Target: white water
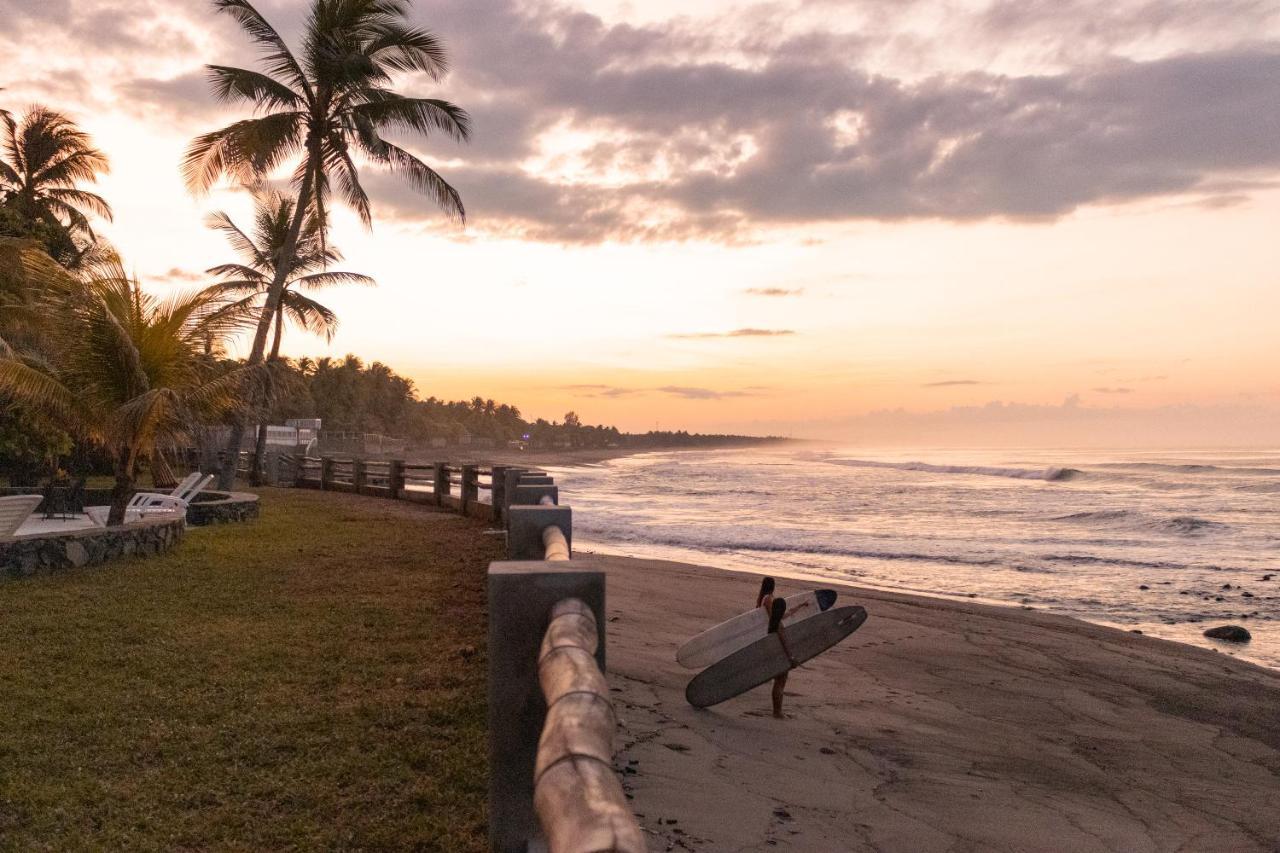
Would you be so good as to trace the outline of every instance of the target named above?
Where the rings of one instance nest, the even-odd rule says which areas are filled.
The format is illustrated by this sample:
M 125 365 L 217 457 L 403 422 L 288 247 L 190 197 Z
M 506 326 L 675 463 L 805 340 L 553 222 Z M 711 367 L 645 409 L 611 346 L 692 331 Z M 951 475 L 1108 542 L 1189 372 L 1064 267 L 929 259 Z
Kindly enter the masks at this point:
M 1218 649 L 1277 668 L 1280 661 L 1280 451 L 1115 452 L 1035 451 L 894 451 L 785 449 L 655 453 L 626 457 L 593 467 L 554 469 L 566 500 L 574 507 L 575 547 L 787 575 L 832 579 L 875 587 L 1026 606 Z M 1255 639 L 1243 647 L 1203 639 L 1203 629 L 1227 623 L 1247 626 Z

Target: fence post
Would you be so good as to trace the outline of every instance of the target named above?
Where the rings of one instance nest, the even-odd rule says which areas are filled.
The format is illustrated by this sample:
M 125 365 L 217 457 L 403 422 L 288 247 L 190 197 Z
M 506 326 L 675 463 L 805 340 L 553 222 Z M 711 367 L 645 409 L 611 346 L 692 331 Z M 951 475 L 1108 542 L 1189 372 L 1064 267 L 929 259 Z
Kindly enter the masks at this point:
M 514 466 L 505 469 L 504 474 L 503 499 L 502 506 L 504 522 L 507 517 L 507 510 L 510 506 L 514 497 L 514 491 L 519 482 L 520 478 L 526 469 Z
M 552 607 L 562 599 L 577 598 L 589 605 L 600 633 L 596 656 L 602 673 L 605 668 L 605 574 L 591 559 L 567 562 L 491 562 L 488 573 L 489 745 L 489 825 L 491 849 L 497 853 L 525 853 L 527 842 L 541 835 L 533 803 L 536 754 L 546 710 L 538 678 L 539 652 Z
M 433 483 L 434 503 L 438 506 L 445 506 L 444 497 L 450 494 L 449 469 L 447 462 L 437 462 L 433 464 Z
M 389 494 L 392 499 L 400 499 L 405 486 L 404 460 L 397 459 L 389 460 L 388 477 Z
M 326 456 L 321 457 L 320 486 L 321 490 L 329 490 L 331 486 L 333 475 L 333 458 Z
M 505 509 L 504 505 L 505 495 L 505 473 L 508 466 L 494 465 L 490 467 L 492 472 L 491 481 L 491 489 L 490 493 L 493 510 L 493 523 L 497 526 L 501 526 L 505 518 Z
M 478 501 L 478 480 L 477 465 L 461 465 L 461 474 L 460 493 L 461 505 L 460 510 L 463 515 L 467 515 L 469 506 Z
M 362 458 L 353 459 L 353 489 L 356 494 L 364 494 L 366 485 L 367 475 L 366 460 Z
M 546 560 L 543 532 L 548 526 L 558 527 L 564 535 L 566 544 L 571 550 L 572 536 L 572 509 L 567 506 L 543 505 L 513 505 L 508 508 L 507 537 L 507 560 Z

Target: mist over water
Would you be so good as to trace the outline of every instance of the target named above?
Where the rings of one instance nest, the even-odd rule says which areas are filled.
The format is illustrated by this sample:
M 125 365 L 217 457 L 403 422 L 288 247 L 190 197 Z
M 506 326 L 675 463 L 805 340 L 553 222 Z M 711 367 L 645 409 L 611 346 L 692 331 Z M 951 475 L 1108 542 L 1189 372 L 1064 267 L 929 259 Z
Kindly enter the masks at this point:
M 1101 452 L 1097 451 L 900 451 L 773 449 L 643 454 L 591 467 L 554 470 L 574 508 L 575 547 L 866 585 L 887 589 L 1026 606 L 1213 648 L 1275 668 L 1280 662 L 1280 451 Z M 1245 625 L 1255 639 L 1243 647 L 1204 639 L 1203 629 L 1226 623 Z

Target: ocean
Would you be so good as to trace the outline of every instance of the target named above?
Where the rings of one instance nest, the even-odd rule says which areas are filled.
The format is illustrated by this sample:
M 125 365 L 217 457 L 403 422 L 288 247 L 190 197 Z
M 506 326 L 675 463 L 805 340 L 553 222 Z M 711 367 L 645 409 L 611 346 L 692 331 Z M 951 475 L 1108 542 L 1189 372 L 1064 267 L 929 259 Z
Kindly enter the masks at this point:
M 574 515 L 574 549 L 659 558 L 803 579 L 819 584 L 824 578 L 883 589 L 1032 608 L 1215 649 L 1280 669 L 1280 450 L 1155 452 L 820 449 L 799 445 L 786 448 L 645 453 L 587 467 L 551 468 Z M 1236 645 L 1205 639 L 1202 631 L 1225 623 L 1245 626 L 1254 636 L 1249 644 Z

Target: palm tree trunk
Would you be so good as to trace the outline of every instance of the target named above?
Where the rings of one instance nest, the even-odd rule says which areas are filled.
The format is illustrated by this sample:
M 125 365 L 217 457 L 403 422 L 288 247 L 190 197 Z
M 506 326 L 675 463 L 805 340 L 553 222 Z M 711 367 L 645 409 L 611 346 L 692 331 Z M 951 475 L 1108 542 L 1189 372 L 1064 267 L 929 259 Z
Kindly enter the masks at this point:
M 114 468 L 115 482 L 112 490 L 110 508 L 107 522 L 108 526 L 117 526 L 124 523 L 127 505 L 134 491 L 135 481 L 133 460 L 134 456 L 132 450 L 122 448 L 118 454 Z
M 267 439 L 268 413 L 269 409 L 264 408 L 262 415 L 258 420 L 250 482 L 255 487 L 262 485 L 265 469 L 265 459 Z M 282 305 L 277 308 L 274 323 L 274 337 L 272 347 L 267 362 L 274 362 L 278 360 L 282 338 L 283 316 L 284 312 Z
M 289 231 L 260 316 L 247 365 L 253 367 L 263 363 L 267 337 L 274 317 L 279 308 L 285 282 L 294 265 L 298 240 L 309 203 L 309 197 L 312 191 L 314 171 L 321 166 L 318 142 L 308 142 L 308 166 L 298 197 Z M 257 404 L 256 393 L 251 391 L 255 399 L 247 400 L 233 423 L 219 479 L 219 489 L 225 491 L 233 489 L 240 448 L 253 405 Z M 256 453 L 251 473 L 251 480 L 261 480 Z

